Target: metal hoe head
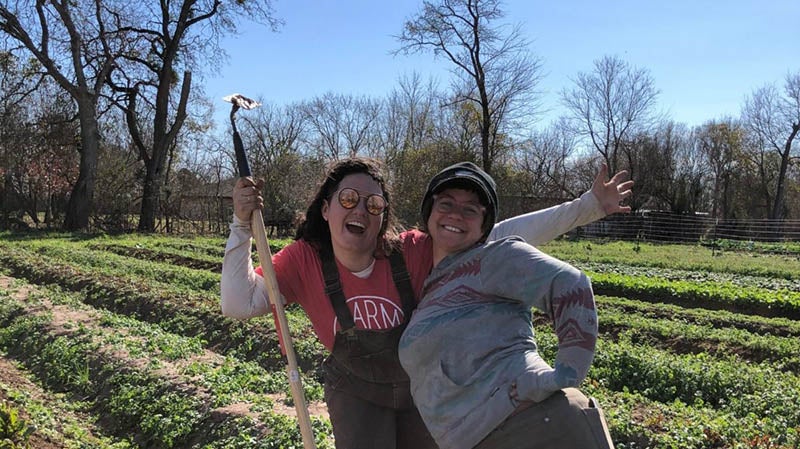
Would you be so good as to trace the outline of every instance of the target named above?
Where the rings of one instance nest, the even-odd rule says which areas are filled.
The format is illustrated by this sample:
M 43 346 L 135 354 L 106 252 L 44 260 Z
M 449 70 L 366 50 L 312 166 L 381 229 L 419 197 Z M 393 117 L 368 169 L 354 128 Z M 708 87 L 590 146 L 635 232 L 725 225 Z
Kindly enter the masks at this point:
M 254 100 L 244 96 L 238 93 L 236 93 L 223 97 L 223 101 L 229 102 L 233 104 L 232 111 L 234 112 L 240 108 L 247 110 L 253 109 L 261 105 L 261 103 L 259 103 Z

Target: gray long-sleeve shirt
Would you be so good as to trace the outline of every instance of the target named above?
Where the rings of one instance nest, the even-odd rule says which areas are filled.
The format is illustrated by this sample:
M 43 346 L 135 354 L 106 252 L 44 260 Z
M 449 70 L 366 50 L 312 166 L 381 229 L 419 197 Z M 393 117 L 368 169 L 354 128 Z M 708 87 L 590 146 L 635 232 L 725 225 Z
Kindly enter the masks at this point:
M 593 358 L 597 334 L 597 316 L 590 281 L 583 273 L 570 265 L 548 256 L 515 237 L 484 244 L 445 258 L 435 267 L 426 281 L 421 302 L 402 337 L 399 350 L 400 359 L 411 380 L 412 396 L 425 422 L 441 449 L 461 449 L 473 447 L 509 416 L 518 404 L 509 395 L 512 383 L 516 383 L 520 400 L 541 401 L 559 389 L 578 386 L 585 377 Z M 544 311 L 552 321 L 560 343 L 553 369 L 538 354 L 531 322 L 531 306 Z

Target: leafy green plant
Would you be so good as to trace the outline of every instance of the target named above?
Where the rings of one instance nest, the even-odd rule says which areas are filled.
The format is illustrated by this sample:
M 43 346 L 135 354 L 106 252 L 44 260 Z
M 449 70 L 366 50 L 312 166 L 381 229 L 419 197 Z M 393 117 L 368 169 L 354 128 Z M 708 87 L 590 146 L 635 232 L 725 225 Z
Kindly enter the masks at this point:
M 727 308 L 768 316 L 782 316 L 790 318 L 800 318 L 800 292 L 783 289 L 775 290 L 753 287 L 746 287 L 715 282 L 701 282 L 682 280 L 670 280 L 649 276 L 632 276 L 610 272 L 601 273 L 587 272 L 591 279 L 595 292 L 612 296 L 622 296 L 656 302 L 673 302 L 690 307 Z
M 29 425 L 26 421 L 21 418 L 18 410 L 12 407 L 4 401 L 0 406 L 0 449 L 16 449 L 29 448 L 29 441 L 31 434 L 35 431 L 34 427 Z

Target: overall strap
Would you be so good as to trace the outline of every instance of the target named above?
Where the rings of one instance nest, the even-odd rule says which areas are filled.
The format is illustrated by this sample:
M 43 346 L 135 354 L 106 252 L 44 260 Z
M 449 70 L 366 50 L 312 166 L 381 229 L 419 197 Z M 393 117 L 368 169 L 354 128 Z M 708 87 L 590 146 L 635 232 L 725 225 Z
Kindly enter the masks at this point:
M 403 255 L 401 251 L 394 251 L 389 255 L 389 259 L 392 270 L 392 276 L 402 302 L 405 319 L 406 323 L 410 319 L 411 315 L 417 304 L 410 281 L 410 276 L 407 270 Z
M 329 245 L 323 244 L 319 251 L 325 285 L 325 292 L 331 301 L 333 307 L 343 332 L 347 332 L 355 326 L 352 315 L 347 307 L 339 276 L 338 269 L 332 249 Z

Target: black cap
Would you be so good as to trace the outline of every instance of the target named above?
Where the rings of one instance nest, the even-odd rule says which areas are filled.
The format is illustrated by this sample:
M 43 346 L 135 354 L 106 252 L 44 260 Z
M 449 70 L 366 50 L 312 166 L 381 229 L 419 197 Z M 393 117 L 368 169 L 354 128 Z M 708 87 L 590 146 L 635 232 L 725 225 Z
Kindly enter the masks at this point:
M 481 202 L 487 207 L 487 216 L 484 222 L 485 230 L 483 238 L 487 237 L 495 222 L 499 209 L 495 183 L 492 177 L 472 162 L 460 162 L 444 169 L 434 176 L 429 183 L 422 202 L 421 210 L 423 222 L 423 226 L 427 226 L 427 222 L 431 212 L 433 195 L 447 188 L 465 188 L 476 191 L 481 198 Z

